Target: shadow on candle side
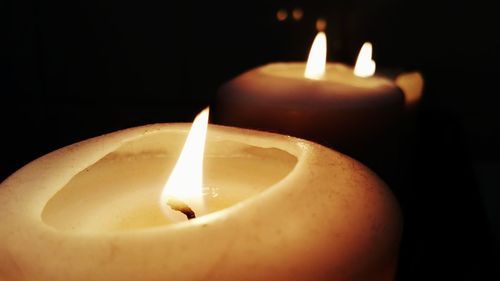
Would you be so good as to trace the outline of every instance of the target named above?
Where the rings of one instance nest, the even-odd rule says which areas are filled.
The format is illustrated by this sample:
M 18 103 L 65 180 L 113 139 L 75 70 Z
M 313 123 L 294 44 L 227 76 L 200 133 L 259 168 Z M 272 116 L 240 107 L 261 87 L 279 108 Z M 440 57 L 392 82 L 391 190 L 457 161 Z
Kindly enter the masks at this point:
M 172 132 L 145 136 L 125 143 L 76 175 L 49 200 L 43 210 L 42 215 L 43 222 L 59 230 L 85 232 L 120 231 L 160 226 L 172 223 L 164 215 L 157 203 L 164 185 L 176 161 L 185 138 L 184 133 Z M 204 187 L 208 214 L 229 207 L 250 197 L 277 183 L 293 170 L 297 162 L 296 157 L 280 149 L 257 147 L 233 141 L 208 140 L 205 158 L 205 172 Z

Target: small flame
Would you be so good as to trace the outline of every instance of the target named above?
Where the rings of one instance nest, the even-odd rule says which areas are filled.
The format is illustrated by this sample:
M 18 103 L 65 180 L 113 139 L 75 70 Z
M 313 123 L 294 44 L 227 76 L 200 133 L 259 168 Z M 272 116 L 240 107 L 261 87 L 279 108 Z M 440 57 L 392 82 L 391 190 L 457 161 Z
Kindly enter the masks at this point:
M 176 164 L 162 192 L 160 200 L 160 204 L 163 210 L 167 213 L 171 212 L 167 202 L 171 199 L 181 201 L 190 207 L 196 212 L 202 211 L 204 207 L 203 192 L 203 161 L 207 127 L 208 127 L 209 107 L 198 114 L 193 123 Z
M 311 48 L 307 62 L 305 71 L 304 76 L 309 79 L 318 80 L 322 78 L 325 74 L 326 60 L 327 42 L 325 32 L 319 32 L 315 38 Z
M 372 44 L 368 42 L 367 42 L 365 43 L 364 43 L 359 53 L 354 70 L 354 75 L 358 76 L 359 77 L 369 77 L 374 75 L 376 67 L 376 64 L 374 60 L 372 60 Z
M 276 17 L 278 21 L 285 21 L 287 19 L 288 15 L 287 11 L 284 9 L 279 9 L 276 14 Z
M 292 16 L 295 21 L 300 21 L 303 17 L 304 12 L 303 11 L 301 8 L 294 8 L 292 12 Z
M 316 21 L 316 27 L 317 31 L 325 31 L 327 24 L 326 20 L 323 18 L 318 18 Z

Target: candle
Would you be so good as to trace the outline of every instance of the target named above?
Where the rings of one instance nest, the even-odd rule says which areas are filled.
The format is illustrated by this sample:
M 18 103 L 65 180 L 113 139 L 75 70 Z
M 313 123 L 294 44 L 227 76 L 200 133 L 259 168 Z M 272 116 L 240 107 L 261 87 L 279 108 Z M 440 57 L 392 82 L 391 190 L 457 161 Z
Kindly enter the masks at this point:
M 401 231 L 401 217 L 398 205 L 385 184 L 365 166 L 346 156 L 312 142 L 276 134 L 212 125 L 207 130 L 203 188 L 200 188 L 201 164 L 188 162 L 201 158 L 207 116 L 204 112 L 194 123 L 183 150 L 179 153 L 189 129 L 188 124 L 158 124 L 128 129 L 84 141 L 50 153 L 25 166 L 3 182 L 0 188 L 0 279 L 5 281 L 32 280 L 48 281 L 111 280 L 131 281 L 142 280 L 391 280 L 394 274 Z M 175 199 L 192 208 L 197 218 L 189 219 L 168 203 L 168 199 Z M 191 195 L 178 191 L 164 191 L 169 188 L 181 188 L 190 182 Z M 201 190 L 203 201 L 197 200 Z M 165 180 L 172 170 L 167 185 Z
M 414 113 L 419 104 L 422 97 L 424 86 L 424 80 L 422 76 L 419 72 L 410 72 L 408 73 L 404 73 L 397 76 L 395 82 L 405 93 L 405 103 L 408 113 Z
M 307 63 L 274 63 L 262 66 L 244 73 L 223 85 L 219 90 L 215 104 L 216 110 L 215 122 L 226 125 L 254 128 L 287 134 L 312 140 L 340 150 L 350 155 L 364 159 L 366 155 L 377 153 L 383 158 L 387 150 L 394 146 L 404 108 L 405 96 L 401 88 L 394 81 L 384 77 L 373 75 L 375 71 L 375 62 L 371 59 L 372 44 L 365 44 L 361 50 L 355 68 L 339 63 L 326 63 L 326 36 L 320 31 L 314 41 Z

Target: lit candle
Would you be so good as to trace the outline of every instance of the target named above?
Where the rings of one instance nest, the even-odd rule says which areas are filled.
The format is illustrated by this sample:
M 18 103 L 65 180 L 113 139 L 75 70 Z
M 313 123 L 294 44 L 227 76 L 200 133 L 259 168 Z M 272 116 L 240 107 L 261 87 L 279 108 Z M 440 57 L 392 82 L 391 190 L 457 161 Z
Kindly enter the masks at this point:
M 393 81 L 387 78 L 375 75 L 375 63 L 372 58 L 372 46 L 368 43 L 363 46 L 359 54 L 355 68 L 339 63 L 326 63 L 326 35 L 321 31 L 314 40 L 307 63 L 272 63 L 249 71 L 224 84 L 219 90 L 216 102 L 215 122 L 220 124 L 259 129 L 287 134 L 312 140 L 335 148 L 354 156 L 366 155 L 374 151 L 383 151 L 382 147 L 391 145 L 396 138 L 397 128 L 404 110 L 405 96 L 401 88 Z
M 405 104 L 407 109 L 407 113 L 413 114 L 416 109 L 419 105 L 423 93 L 424 87 L 424 80 L 420 72 L 410 72 L 408 73 L 403 73 L 396 77 L 395 83 L 404 91 L 405 95 Z
M 401 217 L 398 205 L 387 187 L 375 174 L 353 159 L 311 142 L 281 135 L 221 126 L 210 126 L 207 133 L 203 182 L 201 165 L 208 112 L 204 112 L 197 118 L 183 147 L 189 124 L 157 124 L 120 131 L 74 144 L 46 155 L 27 165 L 4 181 L 0 188 L 0 279 L 7 281 L 21 280 L 58 281 L 116 280 L 125 281 L 152 280 L 391 280 L 394 274 L 401 231 Z M 186 205 L 195 215 L 188 221 L 187 213 L 180 205 Z M 166 185 L 168 170 L 172 172 Z M 182 204 L 172 204 L 172 199 Z

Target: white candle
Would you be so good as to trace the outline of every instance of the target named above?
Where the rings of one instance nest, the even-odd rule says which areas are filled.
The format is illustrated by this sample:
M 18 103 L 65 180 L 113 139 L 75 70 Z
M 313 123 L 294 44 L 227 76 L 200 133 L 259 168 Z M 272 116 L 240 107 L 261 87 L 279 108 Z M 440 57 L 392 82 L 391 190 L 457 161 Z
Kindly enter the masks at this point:
M 118 280 L 122 281 L 153 280 L 391 280 L 394 274 L 401 231 L 401 217 L 398 205 L 385 184 L 367 168 L 350 158 L 319 145 L 299 139 L 273 134 L 220 126 L 209 126 L 206 146 L 204 186 L 206 190 L 206 211 L 195 219 L 174 224 L 157 203 L 168 175 L 176 161 L 189 128 L 189 124 L 158 124 L 129 129 L 91 139 L 60 149 L 30 163 L 4 181 L 0 188 L 0 279 L 5 281 L 24 280 L 59 281 Z

